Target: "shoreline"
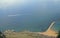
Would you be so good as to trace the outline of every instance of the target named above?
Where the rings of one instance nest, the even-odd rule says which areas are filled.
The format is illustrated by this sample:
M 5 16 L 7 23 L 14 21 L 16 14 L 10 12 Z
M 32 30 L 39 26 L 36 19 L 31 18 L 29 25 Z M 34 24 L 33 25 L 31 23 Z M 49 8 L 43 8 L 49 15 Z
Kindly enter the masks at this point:
M 8 37 L 15 37 L 13 36 L 18 37 L 19 36 L 20 38 L 22 34 L 22 37 L 24 35 L 36 35 L 42 37 L 57 37 L 57 35 L 55 31 L 51 30 L 50 30 L 46 32 L 34 32 L 26 31 L 20 32 L 16 32 L 13 30 L 7 30 L 3 33 Z M 29 36 L 27 36 L 27 37 L 28 37 Z

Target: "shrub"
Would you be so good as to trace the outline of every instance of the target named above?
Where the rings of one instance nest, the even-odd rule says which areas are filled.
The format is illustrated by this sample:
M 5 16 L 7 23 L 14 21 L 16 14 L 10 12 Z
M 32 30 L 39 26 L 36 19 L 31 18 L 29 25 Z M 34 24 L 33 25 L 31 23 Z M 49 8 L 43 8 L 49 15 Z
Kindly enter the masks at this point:
M 0 38 L 7 38 L 5 36 L 1 31 L 0 34 Z
M 60 30 L 57 37 L 58 38 L 60 38 Z

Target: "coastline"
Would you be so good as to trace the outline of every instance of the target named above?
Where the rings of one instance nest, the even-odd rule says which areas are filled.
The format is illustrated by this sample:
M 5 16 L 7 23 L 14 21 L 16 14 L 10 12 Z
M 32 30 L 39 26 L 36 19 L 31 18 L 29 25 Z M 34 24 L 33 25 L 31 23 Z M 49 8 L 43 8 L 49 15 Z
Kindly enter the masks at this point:
M 27 37 L 30 38 L 40 37 L 43 38 L 43 37 L 46 38 L 56 38 L 57 34 L 56 36 L 55 31 L 53 32 L 51 29 L 50 32 L 32 32 L 26 31 L 20 32 L 16 32 L 13 30 L 7 30 L 3 33 L 5 34 L 7 38 L 21 38 L 19 37 L 24 38 L 26 37 L 27 38 Z
M 49 36 L 57 37 L 58 33 L 56 31 L 52 30 L 49 30 L 45 32 L 39 32 L 39 34 L 41 34 Z

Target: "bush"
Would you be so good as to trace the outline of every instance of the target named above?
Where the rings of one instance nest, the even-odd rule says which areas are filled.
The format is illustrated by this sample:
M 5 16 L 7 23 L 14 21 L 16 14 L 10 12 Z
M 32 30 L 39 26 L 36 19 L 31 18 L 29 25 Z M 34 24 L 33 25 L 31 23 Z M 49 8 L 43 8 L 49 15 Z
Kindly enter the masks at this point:
M 0 38 L 7 38 L 5 36 L 1 31 L 0 34 Z
M 57 37 L 58 38 L 60 38 L 60 30 Z

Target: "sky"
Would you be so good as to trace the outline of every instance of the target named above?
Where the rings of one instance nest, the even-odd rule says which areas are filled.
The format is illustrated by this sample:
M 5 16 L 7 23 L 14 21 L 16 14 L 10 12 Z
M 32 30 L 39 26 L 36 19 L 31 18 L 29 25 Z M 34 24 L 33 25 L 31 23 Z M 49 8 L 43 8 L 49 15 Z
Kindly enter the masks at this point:
M 43 5 L 46 1 L 46 3 L 50 1 L 51 2 L 56 3 L 60 1 L 58 0 L 0 0 L 0 8 L 4 8 L 2 9 L 6 8 L 6 9 L 14 6 L 15 5 L 21 6 L 26 4 L 29 3 L 27 4 L 31 3 L 29 4 L 36 2 L 36 3 L 40 3 L 41 4 L 42 3 Z
M 17 27 L 23 25 L 28 25 L 28 27 L 31 26 L 31 29 L 34 25 L 35 27 L 33 28 L 38 28 L 39 26 L 39 28 L 43 27 L 46 28 L 45 26 L 47 25 L 48 28 L 48 24 L 49 26 L 51 22 L 56 20 L 59 19 L 60 19 L 60 0 L 0 0 L 0 22 L 1 28 L 8 26 L 14 26 Z M 10 27 L 12 28 L 14 27 Z M 40 27 L 40 26 L 41 26 L 42 27 Z

